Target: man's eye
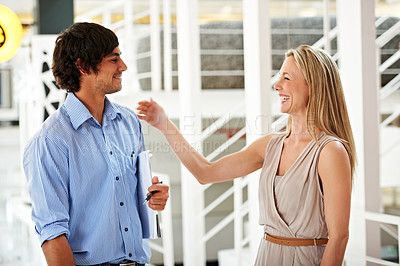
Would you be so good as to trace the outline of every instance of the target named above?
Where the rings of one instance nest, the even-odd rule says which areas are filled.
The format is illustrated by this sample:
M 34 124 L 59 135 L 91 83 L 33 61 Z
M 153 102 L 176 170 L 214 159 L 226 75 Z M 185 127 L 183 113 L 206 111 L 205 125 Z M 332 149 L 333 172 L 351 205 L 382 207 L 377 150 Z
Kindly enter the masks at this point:
M 291 80 L 287 77 L 283 78 L 286 80 Z

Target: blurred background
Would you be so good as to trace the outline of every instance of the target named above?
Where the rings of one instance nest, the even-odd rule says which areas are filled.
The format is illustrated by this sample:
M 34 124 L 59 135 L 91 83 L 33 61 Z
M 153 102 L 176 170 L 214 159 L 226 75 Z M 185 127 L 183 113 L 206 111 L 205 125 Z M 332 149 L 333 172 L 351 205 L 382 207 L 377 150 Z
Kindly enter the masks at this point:
M 279 100 L 272 90 L 286 51 L 301 44 L 307 44 L 326 49 L 339 64 L 358 149 L 359 161 L 353 196 L 352 220 L 350 228 L 351 236 L 344 265 L 399 265 L 400 185 L 399 161 L 400 155 L 400 51 L 400 0 L 394 0 L 286 0 L 261 0 L 255 1 L 215 0 L 0 0 L 0 265 L 14 266 L 25 265 L 35 266 L 46 265 L 30 217 L 30 204 L 25 177 L 21 165 L 22 152 L 27 141 L 40 126 L 42 122 L 62 104 L 66 95 L 55 83 L 50 69 L 52 52 L 57 34 L 74 22 L 85 21 L 100 23 L 116 32 L 128 69 L 123 76 L 123 90 L 109 98 L 134 110 L 138 101 L 151 97 L 161 103 L 174 122 L 182 128 L 190 128 L 183 133 L 195 147 L 211 160 L 241 149 L 260 135 L 283 129 L 287 117 L 279 112 Z M 181 182 L 194 179 L 180 164 L 161 134 L 144 123 L 143 131 L 147 148 L 152 152 L 152 170 L 169 184 L 171 188 L 169 205 L 162 215 L 163 239 L 150 242 L 153 252 L 151 264 L 158 265 L 253 265 L 254 254 L 260 238 L 257 220 L 257 173 L 234 181 L 200 187 L 196 182 Z

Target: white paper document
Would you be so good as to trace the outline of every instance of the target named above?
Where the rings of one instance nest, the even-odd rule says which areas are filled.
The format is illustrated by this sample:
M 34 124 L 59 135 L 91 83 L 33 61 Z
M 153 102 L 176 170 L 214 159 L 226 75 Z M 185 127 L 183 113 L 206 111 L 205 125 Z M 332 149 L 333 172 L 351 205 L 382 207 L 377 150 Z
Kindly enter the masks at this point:
M 139 213 L 142 225 L 143 238 L 148 238 L 152 239 L 160 237 L 160 231 L 158 221 L 157 212 L 149 208 L 147 204 L 143 205 L 142 203 L 146 197 L 148 192 L 148 188 L 152 185 L 152 176 L 150 162 L 150 151 L 144 151 L 139 154 L 137 158 L 138 186 L 138 197 Z

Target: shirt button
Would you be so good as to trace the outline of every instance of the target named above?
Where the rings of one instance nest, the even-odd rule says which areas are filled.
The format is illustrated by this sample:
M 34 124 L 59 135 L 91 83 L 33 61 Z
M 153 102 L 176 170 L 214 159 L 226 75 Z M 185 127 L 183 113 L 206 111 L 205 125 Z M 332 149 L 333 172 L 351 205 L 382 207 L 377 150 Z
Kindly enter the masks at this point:
M 129 253 L 128 256 L 131 257 L 132 257 L 132 253 Z
M 120 202 L 120 206 L 123 206 L 125 204 L 122 202 Z
M 128 228 L 125 228 L 125 232 L 129 231 L 128 230 Z
M 116 178 L 117 182 L 119 179 L 118 175 Z
M 113 154 L 111 150 L 110 153 L 111 156 Z

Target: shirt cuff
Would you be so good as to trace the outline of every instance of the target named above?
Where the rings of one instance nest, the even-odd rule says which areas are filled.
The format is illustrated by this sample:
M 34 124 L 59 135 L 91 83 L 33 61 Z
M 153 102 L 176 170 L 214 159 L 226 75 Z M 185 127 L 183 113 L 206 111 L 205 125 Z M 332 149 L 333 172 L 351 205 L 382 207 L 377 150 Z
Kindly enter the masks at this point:
M 59 224 L 52 224 L 42 228 L 41 232 L 38 232 L 40 241 L 42 246 L 45 241 L 54 239 L 55 238 L 63 234 L 65 234 L 68 240 L 69 232 L 69 230 L 65 227 Z

